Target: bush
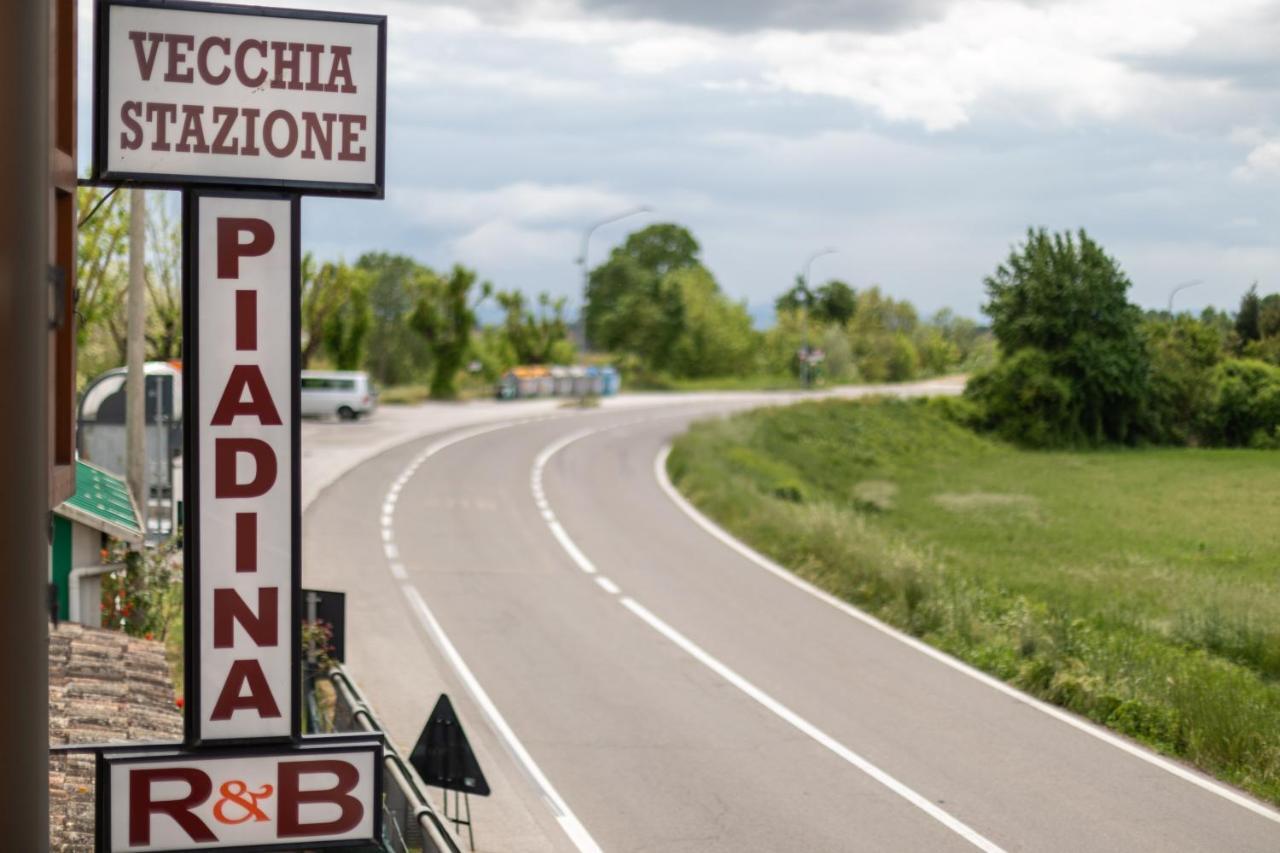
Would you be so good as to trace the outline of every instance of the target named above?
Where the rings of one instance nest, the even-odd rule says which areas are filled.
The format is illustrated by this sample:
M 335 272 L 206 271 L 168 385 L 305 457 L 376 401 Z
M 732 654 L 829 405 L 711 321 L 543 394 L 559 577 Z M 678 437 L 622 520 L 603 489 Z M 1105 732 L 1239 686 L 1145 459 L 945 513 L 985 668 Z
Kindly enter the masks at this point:
M 1031 447 L 1042 448 L 1074 443 L 1079 439 L 1078 427 L 1075 422 L 1071 387 L 1067 381 L 1054 375 L 1050 355 L 1038 349 L 1027 348 L 1001 360 L 992 368 L 973 377 L 966 388 L 965 397 L 979 407 L 983 424 L 1007 440 Z
M 1256 360 L 1232 359 L 1220 364 L 1211 372 L 1209 398 L 1201 427 L 1206 443 L 1225 446 L 1275 447 L 1280 444 L 1280 368 Z
M 1142 329 L 1150 362 L 1148 416 L 1145 431 L 1152 441 L 1175 444 L 1204 443 L 1199 431 L 1208 407 L 1212 388 L 1211 373 L 1223 357 L 1224 337 L 1221 329 L 1187 315 L 1174 318 L 1162 317 L 1148 318 Z

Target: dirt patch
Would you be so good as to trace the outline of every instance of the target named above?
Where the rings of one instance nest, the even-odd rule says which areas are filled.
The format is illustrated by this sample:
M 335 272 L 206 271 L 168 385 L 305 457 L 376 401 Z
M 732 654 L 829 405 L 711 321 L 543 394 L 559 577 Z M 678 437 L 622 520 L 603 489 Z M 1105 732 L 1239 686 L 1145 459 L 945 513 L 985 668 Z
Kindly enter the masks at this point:
M 940 493 L 933 496 L 932 500 L 943 508 L 956 513 L 977 514 L 1013 514 L 1037 522 L 1042 520 L 1038 500 L 1032 496 L 1023 494 L 983 492 L 977 491 L 962 493 Z

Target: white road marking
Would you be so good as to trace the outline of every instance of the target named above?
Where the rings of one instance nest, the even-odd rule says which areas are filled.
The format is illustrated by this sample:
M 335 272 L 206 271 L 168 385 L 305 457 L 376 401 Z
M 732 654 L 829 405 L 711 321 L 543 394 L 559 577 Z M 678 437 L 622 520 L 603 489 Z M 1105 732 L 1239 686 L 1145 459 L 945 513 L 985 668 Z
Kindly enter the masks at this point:
M 610 594 L 615 595 L 620 594 L 620 588 L 612 581 L 608 578 L 603 576 L 597 576 L 594 581 L 603 589 Z
M 412 475 L 428 458 L 455 444 L 487 433 L 538 420 L 545 420 L 563 416 L 553 415 L 546 418 L 526 418 L 459 432 L 431 444 L 418 455 L 392 485 L 384 502 L 384 512 L 381 520 L 382 536 L 391 574 L 399 583 L 400 588 L 423 627 L 457 674 L 506 747 L 540 790 L 561 829 L 580 853 L 602 853 L 601 849 L 550 782 L 511 728 L 456 649 L 419 592 L 407 579 L 407 571 L 398 558 L 391 515 L 385 508 L 389 504 L 393 507 L 399 493 Z
M 654 461 L 654 471 L 658 484 L 670 499 L 693 521 L 714 537 L 756 565 L 784 581 L 865 624 L 909 646 L 919 652 L 1002 693 L 1179 778 L 1274 822 L 1280 823 L 1280 812 L 1127 740 L 1103 728 L 1029 695 L 921 641 L 902 632 L 798 577 L 780 565 L 741 542 L 695 508 L 672 484 L 666 470 L 666 463 L 671 448 L 669 444 L 660 450 Z
M 691 656 L 780 718 L 928 815 L 985 853 L 1006 853 L 1002 848 L 872 763 L 843 745 L 738 674 L 632 599 L 624 596 L 620 600 L 621 604 Z M 598 428 L 578 430 L 547 446 L 536 457 L 531 478 L 540 508 L 551 511 L 545 499 L 538 501 L 536 492 L 542 491 L 543 471 L 550 458 L 567 446 L 587 436 L 632 425 L 642 421 L 638 420 Z M 558 521 L 550 521 L 549 526 L 556 539 L 577 565 L 589 574 L 597 574 L 597 569 L 573 541 Z M 619 591 L 617 585 L 602 576 L 596 576 L 596 583 L 615 596 Z

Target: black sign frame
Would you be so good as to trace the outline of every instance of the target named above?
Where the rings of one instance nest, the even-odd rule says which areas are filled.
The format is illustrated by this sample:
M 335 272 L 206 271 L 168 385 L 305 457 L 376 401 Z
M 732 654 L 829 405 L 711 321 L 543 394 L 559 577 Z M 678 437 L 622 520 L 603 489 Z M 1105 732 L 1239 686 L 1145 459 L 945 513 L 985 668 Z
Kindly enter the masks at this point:
M 132 186 L 156 189 L 184 189 L 194 187 L 211 187 L 291 191 L 309 195 L 382 199 L 385 195 L 387 16 L 197 2 L 190 0 L 95 0 L 94 40 L 93 129 L 92 162 L 89 184 L 117 184 L 126 182 Z M 107 138 L 106 100 L 109 87 L 108 37 L 109 9 L 114 6 L 322 21 L 376 26 L 378 34 L 375 181 L 371 184 L 225 176 L 209 176 L 116 171 L 106 168 Z
M 184 741 L 188 748 L 278 743 L 297 745 L 302 743 L 302 679 L 301 452 L 300 355 L 301 199 L 297 194 L 277 192 L 189 189 L 182 196 L 183 237 L 182 260 L 183 332 L 183 492 L 185 524 L 183 533 L 184 597 Z M 291 660 L 290 671 L 290 735 L 279 737 L 229 738 L 207 739 L 200 737 L 200 541 L 199 316 L 198 278 L 199 200 L 204 197 L 289 201 L 291 206 L 290 311 L 290 410 L 291 414 L 289 475 L 292 489 L 290 531 L 291 541 L 290 617 L 280 628 L 289 635 Z

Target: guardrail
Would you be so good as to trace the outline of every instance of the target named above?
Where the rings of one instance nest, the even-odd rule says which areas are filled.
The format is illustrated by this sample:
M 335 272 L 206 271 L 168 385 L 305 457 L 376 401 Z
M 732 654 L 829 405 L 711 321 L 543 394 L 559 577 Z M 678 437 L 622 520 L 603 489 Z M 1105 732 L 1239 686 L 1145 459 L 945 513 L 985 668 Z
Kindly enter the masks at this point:
M 411 765 L 403 758 L 389 741 L 382 726 L 361 692 L 341 664 L 335 663 L 328 671 L 318 673 L 306 680 L 308 716 L 312 727 L 322 733 L 351 732 L 381 733 L 385 744 L 383 788 L 383 843 L 386 850 L 400 853 L 463 853 L 450 829 L 431 805 L 426 795 L 426 786 Z M 333 707 L 327 713 L 317 695 L 317 685 L 327 682 L 333 690 Z

